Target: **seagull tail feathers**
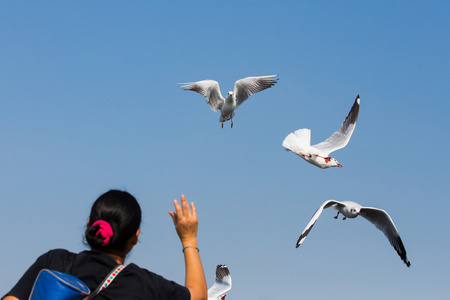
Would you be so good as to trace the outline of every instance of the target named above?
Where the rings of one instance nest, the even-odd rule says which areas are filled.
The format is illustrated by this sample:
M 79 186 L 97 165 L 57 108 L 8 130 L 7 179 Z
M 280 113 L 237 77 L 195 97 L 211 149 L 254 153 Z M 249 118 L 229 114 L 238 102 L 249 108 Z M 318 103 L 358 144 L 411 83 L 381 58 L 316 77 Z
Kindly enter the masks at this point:
M 283 147 L 292 152 L 297 153 L 297 154 L 310 147 L 310 138 L 311 134 L 309 129 L 303 128 L 305 129 L 300 129 L 294 132 L 289 134 L 284 140 L 282 144 Z

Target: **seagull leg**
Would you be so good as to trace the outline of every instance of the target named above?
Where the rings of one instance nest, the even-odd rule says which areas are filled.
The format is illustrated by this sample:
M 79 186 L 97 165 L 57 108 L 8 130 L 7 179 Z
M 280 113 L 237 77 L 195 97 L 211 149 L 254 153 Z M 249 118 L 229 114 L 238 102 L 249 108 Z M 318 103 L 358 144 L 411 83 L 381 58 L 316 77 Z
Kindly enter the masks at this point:
M 338 211 L 336 216 L 333 218 L 337 219 L 339 214 L 339 211 Z
M 222 129 L 223 127 L 223 121 L 222 123 Z
M 347 217 L 343 217 L 342 221 L 343 220 L 346 220 Z
M 231 117 L 231 128 L 233 128 L 233 121 Z

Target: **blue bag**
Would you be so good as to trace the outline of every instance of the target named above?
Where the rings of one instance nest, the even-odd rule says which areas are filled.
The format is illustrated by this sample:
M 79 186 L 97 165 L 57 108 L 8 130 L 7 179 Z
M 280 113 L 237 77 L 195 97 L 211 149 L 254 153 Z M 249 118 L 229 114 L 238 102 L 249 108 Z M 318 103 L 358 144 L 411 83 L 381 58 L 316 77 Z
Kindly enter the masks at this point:
M 89 296 L 90 292 L 89 288 L 79 279 L 71 275 L 53 270 L 44 269 L 39 272 L 31 293 L 29 300 L 39 300 L 43 299 L 50 300 L 82 300 Z
M 118 264 L 106 277 L 103 282 L 99 285 L 95 291 L 91 293 L 88 287 L 80 280 L 72 275 L 56 271 L 44 269 L 40 271 L 33 286 L 29 300 L 82 300 L 87 299 L 89 300 L 93 298 L 101 291 L 107 287 L 126 266 Z

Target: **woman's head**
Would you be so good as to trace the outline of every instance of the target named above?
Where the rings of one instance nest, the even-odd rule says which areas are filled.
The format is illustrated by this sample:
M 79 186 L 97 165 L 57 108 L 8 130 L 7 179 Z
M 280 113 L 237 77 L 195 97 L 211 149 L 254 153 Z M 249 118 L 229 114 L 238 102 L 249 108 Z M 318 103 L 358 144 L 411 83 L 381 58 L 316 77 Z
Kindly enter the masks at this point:
M 131 237 L 135 236 L 140 226 L 141 220 L 141 209 L 137 201 L 132 195 L 127 192 L 118 190 L 110 190 L 99 197 L 94 203 L 91 210 L 88 226 L 85 233 L 86 240 L 93 250 L 117 252 L 126 252 L 128 247 L 128 242 Z

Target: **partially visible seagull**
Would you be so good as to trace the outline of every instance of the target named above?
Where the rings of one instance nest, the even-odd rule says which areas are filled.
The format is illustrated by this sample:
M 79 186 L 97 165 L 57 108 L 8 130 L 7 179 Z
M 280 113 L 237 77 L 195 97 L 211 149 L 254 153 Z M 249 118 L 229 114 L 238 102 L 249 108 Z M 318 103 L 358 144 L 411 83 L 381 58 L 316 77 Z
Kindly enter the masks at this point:
M 248 77 L 236 81 L 234 87 L 234 91 L 229 91 L 225 99 L 221 94 L 218 82 L 213 80 L 204 80 L 196 82 L 186 83 L 181 87 L 181 89 L 194 91 L 203 95 L 213 111 L 221 110 L 221 114 L 219 122 L 222 122 L 222 129 L 224 121 L 231 120 L 231 129 L 233 126 L 233 121 L 232 119 L 235 114 L 235 110 L 246 100 L 252 95 L 271 87 L 277 82 L 278 78 L 274 78 L 279 75 L 269 75 L 271 76 Z
M 282 144 L 287 150 L 293 152 L 304 159 L 308 162 L 321 168 L 338 167 L 343 167 L 335 158 L 329 156 L 330 153 L 346 146 L 350 139 L 355 128 L 360 106 L 360 99 L 358 94 L 351 109 L 339 130 L 334 133 L 326 140 L 320 143 L 311 146 L 311 133 L 310 129 L 304 128 L 289 134 L 284 140 Z
M 215 282 L 208 290 L 208 300 L 218 300 L 216 299 L 224 300 L 226 295 L 224 294 L 227 292 L 231 289 L 232 282 L 230 273 L 226 265 L 217 265 L 216 270 Z
M 331 208 L 338 211 L 337 215 L 333 218 L 337 219 L 340 212 L 343 216 L 344 214 L 343 221 L 347 218 L 355 218 L 360 215 L 372 223 L 380 230 L 383 232 L 400 257 L 407 267 L 410 267 L 410 261 L 408 260 L 405 248 L 393 221 L 386 211 L 377 208 L 367 207 L 363 207 L 359 204 L 351 201 L 344 201 L 340 202 L 335 200 L 327 200 L 318 209 L 313 216 L 300 236 L 296 244 L 297 249 L 301 245 L 324 209 L 332 207 Z

